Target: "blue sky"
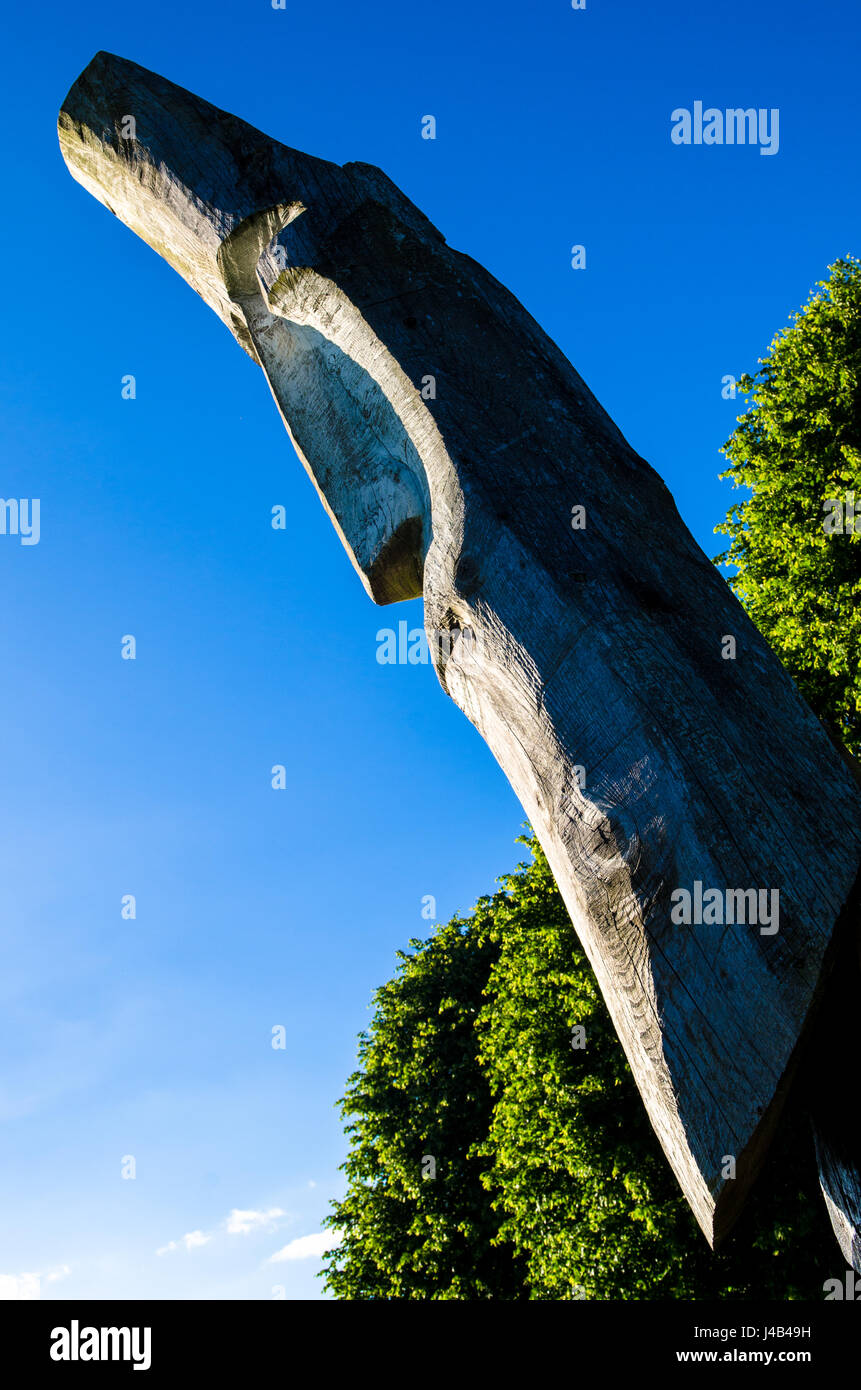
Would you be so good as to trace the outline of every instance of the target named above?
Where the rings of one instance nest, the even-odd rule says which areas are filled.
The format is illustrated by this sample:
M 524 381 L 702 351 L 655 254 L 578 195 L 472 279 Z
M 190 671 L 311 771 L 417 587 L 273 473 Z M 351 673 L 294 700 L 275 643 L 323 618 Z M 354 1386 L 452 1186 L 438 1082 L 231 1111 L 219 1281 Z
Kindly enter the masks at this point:
M 466 909 L 520 858 L 521 809 L 479 736 L 442 692 L 430 667 L 378 665 L 376 632 L 403 617 L 420 626 L 421 602 L 380 610 L 368 600 L 284 433 L 263 378 L 216 318 L 174 272 L 69 178 L 56 147 L 56 112 L 69 86 L 99 48 L 134 59 L 310 154 L 379 164 L 447 236 L 507 284 L 559 344 L 638 451 L 659 470 L 706 553 L 733 494 L 716 479 L 740 403 L 721 399 L 722 377 L 749 369 L 836 256 L 859 252 L 858 6 L 837 0 L 690 5 L 690 0 L 493 3 L 271 5 L 268 0 L 49 4 L 7 12 L 2 85 L 5 299 L 1 496 L 41 499 L 40 543 L 0 535 L 0 769 L 0 1295 L 36 1275 L 46 1297 L 320 1298 L 319 1259 L 305 1254 L 340 1183 L 345 1143 L 336 1111 L 374 988 L 393 974 L 395 951 L 426 930 L 421 899 L 435 895 L 439 920 Z M 770 158 L 749 147 L 678 147 L 669 140 L 672 110 L 705 104 L 780 109 L 780 150 Z M 437 140 L 420 139 L 421 116 L 436 116 Z M 586 270 L 570 268 L 572 244 L 586 245 Z M 272 791 L 270 768 L 285 764 L 287 789 Z M 121 637 L 136 636 L 137 660 L 121 660 Z M 121 897 L 136 895 L 137 919 L 121 919 Z M 286 530 L 270 528 L 272 505 L 286 507 Z M 124 374 L 136 375 L 136 400 L 120 398 Z M 121 1177 L 125 1156 L 135 1156 L 136 1178 Z M 285 1049 L 270 1046 L 276 1025 L 285 1028 Z

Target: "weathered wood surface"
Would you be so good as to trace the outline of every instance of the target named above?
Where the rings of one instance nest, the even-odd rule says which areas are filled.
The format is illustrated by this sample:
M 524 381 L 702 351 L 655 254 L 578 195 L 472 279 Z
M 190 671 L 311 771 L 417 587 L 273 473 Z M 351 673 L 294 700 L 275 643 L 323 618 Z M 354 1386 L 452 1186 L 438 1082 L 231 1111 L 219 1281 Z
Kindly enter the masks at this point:
M 655 1130 L 702 1229 L 712 1243 L 727 1230 L 761 1161 L 827 968 L 835 922 L 850 894 L 861 849 L 860 799 L 845 767 L 777 660 L 683 524 L 665 484 L 626 441 L 567 360 L 513 296 L 471 258 L 456 251 L 379 169 L 355 162 L 341 167 L 291 150 L 139 66 L 101 53 L 71 89 L 58 121 L 62 152 L 74 177 L 185 276 L 262 368 L 291 437 L 369 593 L 380 604 L 424 594 L 426 626 L 441 683 L 487 740 L 536 829 L 599 981 Z M 766 935 L 753 925 L 674 925 L 671 893 L 699 882 L 706 888 L 779 890 L 779 931 Z M 570 525 L 574 505 L 586 507 L 585 530 Z M 737 639 L 737 659 L 721 655 L 727 634 Z M 433 375 L 437 398 L 424 400 L 419 387 Z M 122 138 L 126 115 L 136 118 L 136 139 Z
M 861 1151 L 861 1128 L 858 1117 L 857 1081 L 848 1092 L 842 1092 L 840 1108 L 829 1112 L 827 1128 L 814 1121 L 813 1132 L 822 1193 L 834 1233 L 845 1261 L 857 1271 L 861 1271 L 861 1176 L 857 1159 Z M 853 1038 L 853 1045 L 857 1046 L 857 1038 Z
M 811 1117 L 821 1189 L 835 1235 L 846 1263 L 861 1273 L 861 1088 L 859 1084 L 859 1040 L 858 1017 L 861 994 L 861 934 L 856 913 L 845 940 L 841 943 L 811 1047 L 804 1061 L 803 1098 Z

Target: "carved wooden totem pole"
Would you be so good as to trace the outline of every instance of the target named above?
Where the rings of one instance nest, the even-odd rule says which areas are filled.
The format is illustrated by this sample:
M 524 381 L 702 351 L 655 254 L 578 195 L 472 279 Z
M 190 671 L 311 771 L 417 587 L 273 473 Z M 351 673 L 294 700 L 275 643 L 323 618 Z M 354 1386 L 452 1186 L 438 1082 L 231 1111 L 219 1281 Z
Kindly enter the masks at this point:
M 293 442 L 370 597 L 381 605 L 423 595 L 426 629 L 440 682 L 487 741 L 533 824 L 600 985 L 656 1133 L 704 1234 L 712 1244 L 728 1231 L 759 1168 L 835 959 L 857 928 L 856 878 L 861 850 L 861 800 L 851 772 L 724 581 L 690 536 L 662 479 L 631 448 L 564 356 L 513 296 L 476 262 L 456 251 L 379 169 L 360 163 L 338 165 L 297 152 L 134 63 L 100 52 L 71 89 L 58 119 L 62 152 L 73 177 L 171 264 L 219 316 L 263 372 Z M 824 1185 L 843 1254 L 858 1267 L 857 1187 L 826 1122 L 818 1140 Z

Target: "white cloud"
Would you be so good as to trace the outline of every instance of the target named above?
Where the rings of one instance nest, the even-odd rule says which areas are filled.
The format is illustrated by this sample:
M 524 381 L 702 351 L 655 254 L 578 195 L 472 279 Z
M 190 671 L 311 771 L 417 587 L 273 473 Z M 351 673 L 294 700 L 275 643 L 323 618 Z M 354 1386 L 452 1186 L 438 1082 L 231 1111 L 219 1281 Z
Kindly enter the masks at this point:
M 171 1241 L 156 1251 L 156 1255 L 162 1255 L 179 1248 L 182 1244 L 187 1251 L 200 1247 L 208 1243 L 211 1237 L 197 1229 L 183 1236 L 180 1241 Z
M 294 1239 L 277 1252 L 271 1256 L 269 1262 L 277 1262 L 299 1260 L 310 1258 L 321 1258 L 325 1251 L 335 1247 L 339 1242 L 340 1237 L 336 1233 L 320 1232 Z
M 5 1301 L 35 1300 L 40 1298 L 40 1275 L 31 1273 L 25 1273 L 18 1276 L 8 1275 L 0 1275 L 0 1300 Z
M 273 1227 L 286 1213 L 280 1208 L 272 1208 L 264 1210 L 233 1208 L 223 1224 L 228 1235 L 244 1235 L 254 1231 Z M 156 1254 L 160 1256 L 178 1249 L 182 1246 L 189 1251 L 211 1242 L 214 1233 L 207 1233 L 197 1230 L 184 1235 L 179 1241 L 171 1241 L 157 1250 Z
M 245 1210 L 233 1209 L 227 1219 L 227 1234 L 246 1234 L 255 1229 L 270 1226 L 279 1218 L 284 1217 L 286 1214 L 281 1208 L 273 1208 L 266 1211 Z
M 0 1275 L 0 1301 L 38 1300 L 41 1296 L 41 1280 L 51 1283 L 64 1279 L 70 1272 L 70 1266 L 64 1265 L 51 1270 L 47 1274 L 33 1273 L 25 1273 L 18 1276 Z

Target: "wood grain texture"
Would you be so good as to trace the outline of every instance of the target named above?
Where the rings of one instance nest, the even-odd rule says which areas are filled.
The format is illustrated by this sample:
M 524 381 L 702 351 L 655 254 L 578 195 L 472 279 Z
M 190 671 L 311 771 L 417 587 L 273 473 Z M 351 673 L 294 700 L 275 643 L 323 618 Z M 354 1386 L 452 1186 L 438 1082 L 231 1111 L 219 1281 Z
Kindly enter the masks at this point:
M 488 742 L 535 827 L 604 995 L 657 1135 L 706 1237 L 714 1243 L 729 1227 L 759 1166 L 829 964 L 833 928 L 849 896 L 861 852 L 861 808 L 852 778 L 786 673 L 687 530 L 664 483 L 623 437 L 572 366 L 515 298 L 482 267 L 454 249 L 381 171 L 365 164 L 336 165 L 295 152 L 137 65 L 100 53 L 71 90 L 59 118 L 61 149 L 73 176 L 184 275 L 262 368 L 295 446 L 366 588 L 378 603 L 424 594 L 426 626 L 440 682 Z M 675 925 L 670 916 L 672 892 L 704 887 L 779 890 L 780 930 L 768 936 L 751 926 Z M 122 138 L 122 117 L 135 116 L 136 139 Z M 585 529 L 570 525 L 575 504 L 586 508 Z M 725 636 L 736 638 L 736 660 L 722 656 Z M 421 395 L 427 376 L 435 378 L 436 398 Z
M 861 997 L 861 892 L 856 888 L 837 956 L 811 1044 L 804 1060 L 800 1091 L 812 1123 L 820 1185 L 833 1230 L 845 1262 L 861 1274 L 861 1110 L 858 1080 L 858 1010 Z

